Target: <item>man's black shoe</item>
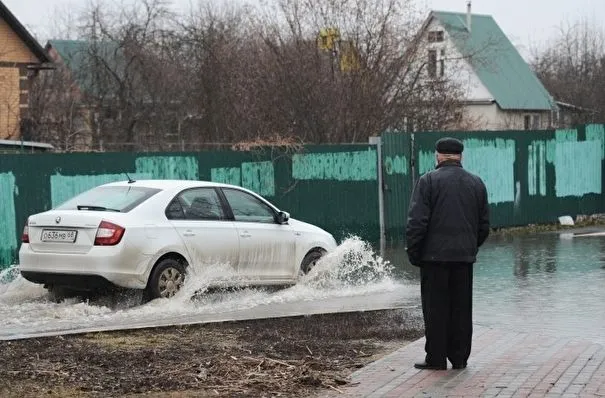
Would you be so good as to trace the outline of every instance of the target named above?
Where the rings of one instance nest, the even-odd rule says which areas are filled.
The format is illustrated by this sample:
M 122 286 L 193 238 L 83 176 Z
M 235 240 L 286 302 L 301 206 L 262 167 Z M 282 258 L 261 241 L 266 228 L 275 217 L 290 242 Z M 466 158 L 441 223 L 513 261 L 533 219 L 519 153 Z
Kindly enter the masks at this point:
M 415 368 L 425 370 L 446 370 L 448 366 L 444 365 L 436 365 L 430 364 L 426 362 L 421 362 L 423 363 L 415 363 L 414 366 Z
M 464 369 L 467 367 L 466 363 L 464 364 L 454 364 L 453 363 L 452 368 L 457 370 Z

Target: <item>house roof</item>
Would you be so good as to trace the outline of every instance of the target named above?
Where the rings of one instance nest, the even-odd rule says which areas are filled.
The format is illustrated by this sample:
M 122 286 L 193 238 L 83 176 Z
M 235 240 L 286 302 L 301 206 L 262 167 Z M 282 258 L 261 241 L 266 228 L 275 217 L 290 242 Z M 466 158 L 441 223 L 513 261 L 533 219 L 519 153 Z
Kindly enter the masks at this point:
M 50 59 L 42 47 L 37 41 L 12 13 L 4 4 L 1 0 L 0 1 L 0 16 L 11 28 L 26 45 L 38 59 L 42 63 L 50 62 Z
M 104 63 L 115 73 L 120 76 L 124 61 L 123 52 L 117 43 L 106 41 L 92 42 L 81 40 L 49 40 L 46 46 L 46 50 L 54 49 L 58 54 L 63 62 L 71 72 L 81 89 L 87 93 L 96 95 L 100 94 L 101 89 L 95 80 L 94 73 L 94 63 L 100 61 Z
M 466 20 L 468 14 L 462 13 L 439 11 L 432 11 L 429 17 L 429 22 L 433 17 L 439 20 L 462 56 L 469 56 L 468 60 L 480 80 L 490 93 L 501 109 L 510 110 L 551 110 L 555 105 L 553 99 L 518 51 L 500 28 L 492 16 L 475 14 L 471 14 L 471 33 L 468 32 Z

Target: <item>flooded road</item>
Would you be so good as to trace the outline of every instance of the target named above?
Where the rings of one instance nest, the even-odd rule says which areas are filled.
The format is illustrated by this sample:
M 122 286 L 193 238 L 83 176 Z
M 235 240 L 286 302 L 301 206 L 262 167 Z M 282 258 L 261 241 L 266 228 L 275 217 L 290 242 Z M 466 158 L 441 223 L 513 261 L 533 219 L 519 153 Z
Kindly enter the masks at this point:
M 60 303 L 51 302 L 46 290 L 40 285 L 32 284 L 19 276 L 15 269 L 6 270 L 0 277 L 5 282 L 0 284 L 0 339 L 10 339 L 79 331 L 107 330 L 230 320 L 235 320 L 349 311 L 368 310 L 406 306 L 416 307 L 419 299 L 417 285 L 394 276 L 394 267 L 375 255 L 369 244 L 354 238 L 345 241 L 332 253 L 327 256 L 295 286 L 279 290 L 257 289 L 252 288 L 235 291 L 221 291 L 200 295 L 194 293 L 207 290 L 209 280 L 219 275 L 224 277 L 228 271 L 219 265 L 198 267 L 192 267 L 184 287 L 178 295 L 168 300 L 157 300 L 140 306 L 140 294 L 131 293 L 116 297 L 104 297 L 97 300 L 84 302 L 77 299 L 68 299 Z
M 182 293 L 170 300 L 159 300 L 143 305 L 138 305 L 140 298 L 135 294 L 84 302 L 73 299 L 58 304 L 50 302 L 44 289 L 6 271 L 0 275 L 0 339 L 5 339 L 79 331 L 102 330 L 255 318 L 402 307 L 419 312 L 419 271 L 409 264 L 402 248 L 385 251 L 385 261 L 375 255 L 368 244 L 353 238 L 345 241 L 296 286 L 276 291 L 256 289 L 210 293 L 191 299 L 194 292 L 206 289 L 208 278 L 225 272 L 219 266 L 194 268 Z M 490 237 L 480 252 L 474 275 L 474 320 L 476 324 L 524 331 L 544 331 L 551 334 L 588 338 L 605 345 L 605 237 L 571 237 L 567 234 L 554 233 L 517 237 Z
M 549 233 L 530 236 L 504 237 L 490 237 L 480 252 L 474 270 L 474 299 L 473 306 L 474 322 L 479 325 L 492 326 L 526 332 L 541 331 L 551 334 L 587 338 L 605 345 L 605 236 L 574 237 L 569 233 Z M 419 271 L 404 261 L 405 253 L 401 250 L 392 250 L 384 256 L 399 266 L 398 274 L 419 283 Z

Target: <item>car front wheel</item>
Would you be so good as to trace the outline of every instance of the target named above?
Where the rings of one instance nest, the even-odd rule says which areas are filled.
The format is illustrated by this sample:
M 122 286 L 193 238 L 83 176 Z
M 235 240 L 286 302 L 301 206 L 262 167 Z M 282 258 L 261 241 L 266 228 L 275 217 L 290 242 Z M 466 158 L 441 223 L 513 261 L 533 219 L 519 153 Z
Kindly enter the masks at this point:
M 325 251 L 318 249 L 311 251 L 306 255 L 302 261 L 300 269 L 300 273 L 304 275 L 308 274 L 311 270 L 316 265 L 319 260 L 325 253 Z
M 171 298 L 181 289 L 184 283 L 186 272 L 186 266 L 183 262 L 173 258 L 165 258 L 158 263 L 151 274 L 145 292 L 146 302 L 158 298 Z

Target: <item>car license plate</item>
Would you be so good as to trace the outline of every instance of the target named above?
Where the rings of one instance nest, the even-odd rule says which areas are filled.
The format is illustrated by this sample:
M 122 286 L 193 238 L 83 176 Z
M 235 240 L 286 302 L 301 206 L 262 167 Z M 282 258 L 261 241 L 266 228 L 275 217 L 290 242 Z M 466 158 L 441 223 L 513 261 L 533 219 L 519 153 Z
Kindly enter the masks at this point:
M 42 231 L 41 241 L 46 242 L 55 242 L 70 243 L 74 243 L 76 239 L 77 235 L 77 231 L 73 230 L 50 230 L 46 229 Z

